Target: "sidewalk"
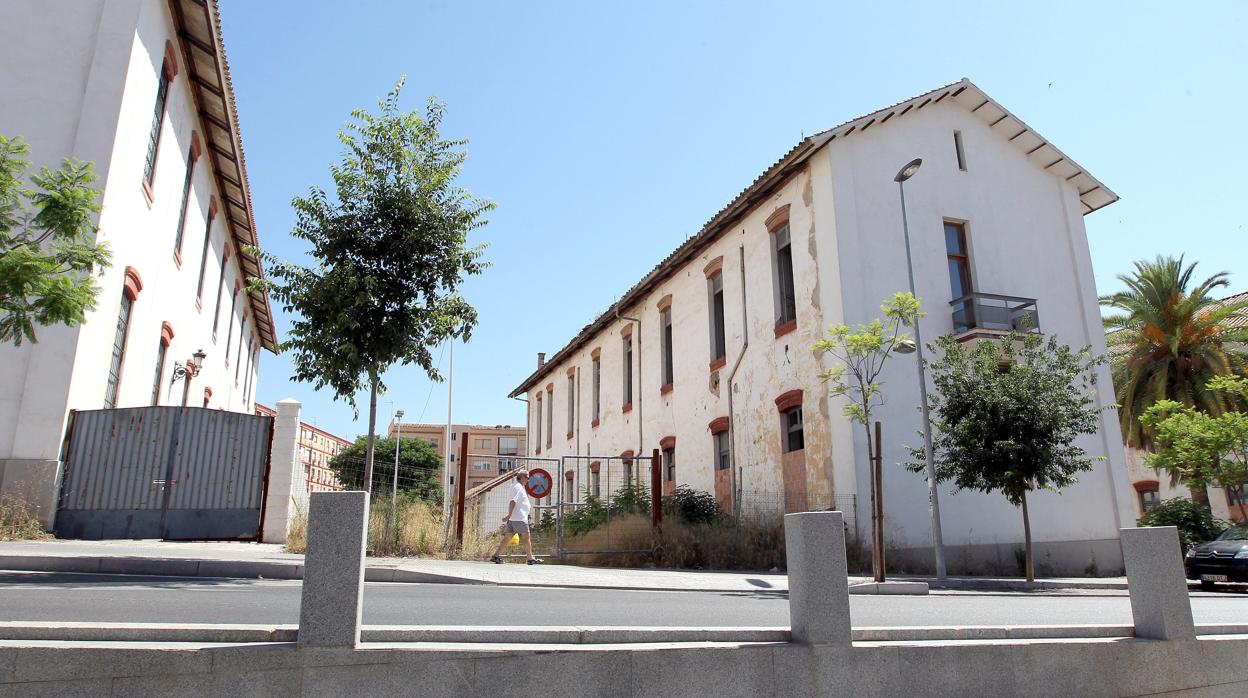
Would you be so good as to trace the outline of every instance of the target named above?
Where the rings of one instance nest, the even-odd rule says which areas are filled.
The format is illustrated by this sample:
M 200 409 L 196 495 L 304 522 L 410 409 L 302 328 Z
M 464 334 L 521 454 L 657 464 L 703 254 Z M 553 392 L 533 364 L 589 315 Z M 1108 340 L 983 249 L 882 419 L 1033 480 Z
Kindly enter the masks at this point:
M 0 542 L 0 570 L 169 576 L 284 579 L 302 579 L 303 555 L 283 552 L 281 545 L 225 542 L 105 541 L 51 541 Z M 407 582 L 668 591 L 702 591 L 728 593 L 761 592 L 788 593 L 788 580 L 785 574 L 604 568 L 549 564 L 537 567 L 514 563 L 495 565 L 488 562 L 369 557 L 366 564 L 366 580 L 381 582 Z M 1028 584 L 1022 579 L 966 577 L 937 580 L 925 577 L 898 576 L 890 579 L 905 582 L 927 582 L 932 589 L 982 590 L 1061 589 L 1126 590 L 1126 578 L 1090 579 L 1047 579 Z M 850 576 L 850 585 L 861 585 L 855 593 L 916 593 L 901 586 L 876 590 L 868 577 Z

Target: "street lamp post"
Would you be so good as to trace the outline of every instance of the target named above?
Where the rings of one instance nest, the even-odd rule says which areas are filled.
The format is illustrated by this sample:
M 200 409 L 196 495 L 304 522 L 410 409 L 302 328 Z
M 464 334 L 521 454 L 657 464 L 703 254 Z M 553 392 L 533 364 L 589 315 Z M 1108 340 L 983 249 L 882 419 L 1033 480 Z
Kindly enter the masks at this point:
M 921 402 L 925 456 L 925 467 L 928 485 L 929 504 L 937 579 L 944 579 L 947 573 L 940 516 L 929 410 L 929 402 L 926 381 L 922 339 L 918 319 L 914 327 Z M 904 183 L 918 171 L 923 161 L 919 157 L 907 163 L 897 174 L 895 180 L 899 186 L 910 294 L 917 296 L 915 286 L 904 192 Z
M 397 492 L 399 461 L 399 449 L 401 438 L 401 420 L 404 415 L 404 410 L 398 410 L 395 412 L 396 438 L 395 457 L 392 488 L 391 503 L 392 512 L 391 515 L 391 527 L 392 535 L 397 529 Z

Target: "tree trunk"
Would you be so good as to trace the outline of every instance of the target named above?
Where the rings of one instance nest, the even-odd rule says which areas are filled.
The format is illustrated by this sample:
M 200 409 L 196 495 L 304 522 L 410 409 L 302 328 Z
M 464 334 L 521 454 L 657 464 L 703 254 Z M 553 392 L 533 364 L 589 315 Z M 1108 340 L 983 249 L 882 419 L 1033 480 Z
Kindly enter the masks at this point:
M 372 493 L 372 487 L 374 467 L 375 433 L 377 406 L 377 390 L 379 381 L 376 370 L 370 370 L 370 401 L 364 479 L 364 491 Z
M 1022 493 L 1022 503 L 1021 505 L 1023 517 L 1025 545 L 1025 569 L 1026 581 L 1031 582 L 1035 581 L 1033 562 L 1033 556 L 1031 534 L 1026 493 L 1026 488 Z
M 870 424 L 863 426 L 866 431 L 871 475 L 872 567 L 873 577 L 876 582 L 884 582 L 886 575 L 886 564 L 883 517 L 882 464 L 882 449 L 880 429 L 880 423 L 876 421 L 874 439 L 872 436 Z

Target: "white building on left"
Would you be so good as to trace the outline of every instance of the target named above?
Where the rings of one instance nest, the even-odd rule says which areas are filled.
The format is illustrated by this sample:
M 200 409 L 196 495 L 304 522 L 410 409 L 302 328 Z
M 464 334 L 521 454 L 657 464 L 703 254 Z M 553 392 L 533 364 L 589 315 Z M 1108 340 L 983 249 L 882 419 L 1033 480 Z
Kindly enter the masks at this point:
M 23 137 L 31 147 L 32 165 L 55 167 L 67 156 L 94 163 L 103 193 L 98 238 L 110 246 L 113 264 L 100 275 L 98 304 L 81 327 L 40 327 L 37 343 L 0 346 L 0 493 L 50 512 L 69 411 L 153 405 L 186 405 L 252 413 L 260 350 L 277 351 L 277 341 L 268 295 L 247 290 L 247 280 L 263 276 L 260 261 L 244 252 L 243 245 L 258 245 L 237 115 L 215 0 L 82 0 L 52 9 L 42 0 L 7 1 L 0 29 L 0 134 Z

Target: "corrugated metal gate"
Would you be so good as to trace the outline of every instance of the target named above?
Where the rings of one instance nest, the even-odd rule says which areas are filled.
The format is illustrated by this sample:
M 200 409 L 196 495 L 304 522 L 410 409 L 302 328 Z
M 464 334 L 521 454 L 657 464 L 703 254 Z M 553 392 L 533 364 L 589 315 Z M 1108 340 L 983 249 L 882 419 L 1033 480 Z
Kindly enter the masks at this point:
M 58 537 L 84 539 L 251 540 L 260 536 L 272 431 L 272 418 L 193 407 L 143 407 L 74 412 L 70 421 L 66 459 L 55 526 Z

